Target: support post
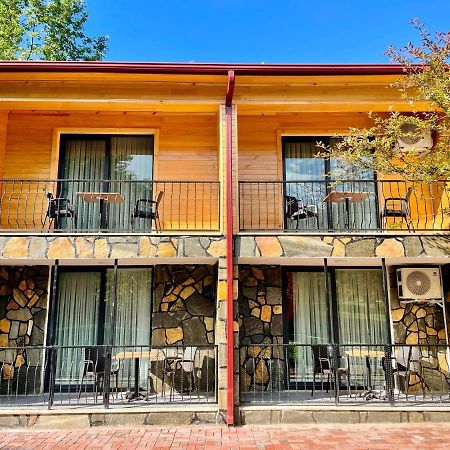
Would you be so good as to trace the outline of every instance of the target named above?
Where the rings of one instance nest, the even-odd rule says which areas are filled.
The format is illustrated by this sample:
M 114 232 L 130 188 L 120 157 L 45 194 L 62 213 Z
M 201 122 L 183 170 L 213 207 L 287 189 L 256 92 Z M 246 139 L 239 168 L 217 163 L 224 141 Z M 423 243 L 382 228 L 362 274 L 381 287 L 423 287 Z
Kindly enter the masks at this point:
M 105 370 L 103 382 L 103 401 L 105 408 L 109 408 L 110 392 L 111 371 L 112 363 L 112 346 L 115 329 L 116 316 L 117 282 L 118 261 L 116 258 L 114 261 L 113 286 L 113 290 L 112 294 L 110 315 L 109 319 L 109 323 L 110 329 L 108 334 L 109 336 L 108 342 L 106 343 L 105 354 Z
M 233 325 L 234 321 L 233 292 L 233 226 L 233 182 L 232 178 L 233 164 L 232 156 L 233 144 L 233 130 L 232 126 L 233 110 L 232 105 L 235 81 L 235 75 L 233 70 L 229 70 L 228 75 L 228 83 L 225 104 L 226 126 L 226 229 L 226 252 L 227 294 L 227 313 L 226 324 L 227 346 L 227 408 L 226 421 L 229 426 L 234 425 L 234 329 Z

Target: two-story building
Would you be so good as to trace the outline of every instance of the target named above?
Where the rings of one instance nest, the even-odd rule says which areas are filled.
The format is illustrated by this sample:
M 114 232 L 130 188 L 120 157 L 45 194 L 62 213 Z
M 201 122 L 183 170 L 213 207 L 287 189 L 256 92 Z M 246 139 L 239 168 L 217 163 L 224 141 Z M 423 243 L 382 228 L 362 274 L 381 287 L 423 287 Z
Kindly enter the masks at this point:
M 423 415 L 445 410 L 450 400 L 449 355 L 446 307 L 450 225 L 448 182 L 416 183 L 368 171 L 361 173 L 346 167 L 346 179 L 333 177 L 339 161 L 319 157 L 318 141 L 330 145 L 350 128 L 370 126 L 369 112 L 412 111 L 412 107 L 390 84 L 404 73 L 395 65 L 343 65 L 339 66 L 203 64 L 0 62 L 0 400 L 2 414 L 29 426 L 59 414 L 94 423 L 112 423 L 115 417 L 134 416 L 138 422 L 151 424 L 162 420 L 247 422 L 258 421 L 317 420 L 322 411 L 345 411 L 355 421 L 366 420 L 370 411 L 403 414 L 403 420 L 414 420 L 409 408 Z M 417 103 L 413 108 L 427 110 L 431 105 Z

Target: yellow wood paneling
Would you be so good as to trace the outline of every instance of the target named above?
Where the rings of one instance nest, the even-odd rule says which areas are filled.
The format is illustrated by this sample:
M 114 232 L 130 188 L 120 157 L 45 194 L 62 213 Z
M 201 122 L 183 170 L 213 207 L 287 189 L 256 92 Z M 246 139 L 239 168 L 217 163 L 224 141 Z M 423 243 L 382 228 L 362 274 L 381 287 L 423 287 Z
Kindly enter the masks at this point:
M 3 175 L 4 163 L 6 146 L 7 128 L 8 116 L 8 112 L 6 111 L 0 111 L 0 179 Z

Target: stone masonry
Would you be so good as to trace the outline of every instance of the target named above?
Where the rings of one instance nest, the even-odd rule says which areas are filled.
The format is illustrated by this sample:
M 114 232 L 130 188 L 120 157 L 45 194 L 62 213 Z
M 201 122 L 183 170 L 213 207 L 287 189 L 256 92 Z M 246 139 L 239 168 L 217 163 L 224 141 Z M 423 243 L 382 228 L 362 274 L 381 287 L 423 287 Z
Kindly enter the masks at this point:
M 394 237 L 374 236 L 310 236 L 300 235 L 258 236 L 242 235 L 235 238 L 236 257 L 247 258 L 268 257 L 272 258 L 313 257 L 323 258 L 328 257 L 417 257 L 450 257 L 450 236 L 403 235 Z
M 448 392 L 450 388 L 450 377 L 445 348 L 432 347 L 436 345 L 446 345 L 444 318 L 442 310 L 439 306 L 427 304 L 413 303 L 401 303 L 398 298 L 396 274 L 396 267 L 391 267 L 389 275 L 391 315 L 394 333 L 393 338 L 395 344 L 424 345 L 419 347 L 420 357 L 420 364 L 411 364 L 412 368 L 420 368 L 411 374 L 408 388 L 409 392 L 420 392 L 425 389 L 434 392 Z M 447 291 L 446 296 L 447 302 L 450 295 Z
M 221 236 L 141 236 L 137 235 L 121 236 L 98 235 L 94 236 L 69 236 L 40 235 L 36 236 L 0 236 L 0 257 L 4 258 L 19 259 L 96 259 L 123 258 L 158 258 L 207 257 L 216 259 L 225 255 L 225 239 Z
M 15 384 L 8 382 L 18 377 L 27 377 L 27 383 L 34 383 L 32 375 L 41 372 L 37 369 L 42 363 L 40 356 L 43 351 L 20 349 L 26 345 L 40 346 L 44 345 L 44 338 L 48 299 L 48 286 L 49 268 L 45 266 L 32 266 L 10 267 L 5 266 L 0 268 L 0 361 L 1 385 L 0 390 L 9 389 Z M 9 350 L 10 347 L 19 347 L 19 349 Z M 25 386 L 21 381 L 18 385 Z
M 283 364 L 283 347 L 278 347 L 277 344 L 283 344 L 283 325 L 281 281 L 281 266 L 240 266 L 239 275 L 239 317 L 241 350 L 239 355 L 240 371 L 240 387 L 242 392 L 268 389 L 271 384 L 274 389 L 279 384 L 283 378 L 284 369 Z

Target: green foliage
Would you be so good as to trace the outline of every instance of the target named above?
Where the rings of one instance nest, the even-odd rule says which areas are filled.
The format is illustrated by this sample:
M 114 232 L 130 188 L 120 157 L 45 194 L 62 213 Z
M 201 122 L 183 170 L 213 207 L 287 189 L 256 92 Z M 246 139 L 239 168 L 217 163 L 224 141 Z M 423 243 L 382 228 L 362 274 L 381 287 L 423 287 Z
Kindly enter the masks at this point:
M 381 173 L 400 176 L 412 181 L 431 181 L 444 178 L 450 179 L 450 73 L 449 69 L 450 47 L 450 32 L 431 35 L 416 19 L 413 23 L 420 35 L 422 42 L 418 45 L 410 43 L 398 50 L 390 45 L 386 53 L 391 57 L 392 61 L 403 65 L 406 76 L 397 81 L 392 87 L 399 90 L 412 107 L 418 102 L 429 102 L 431 106 L 430 111 L 402 114 L 392 111 L 384 115 L 369 114 L 373 121 L 373 126 L 366 129 L 351 128 L 333 147 L 322 146 L 326 155 L 340 159 L 344 162 L 361 169 L 371 169 Z M 420 138 L 423 132 L 429 130 L 434 135 L 434 145 L 431 151 L 419 155 L 414 151 L 399 151 L 397 143 L 400 137 L 413 139 Z M 336 176 L 343 177 L 346 173 L 341 173 Z M 413 130 L 405 132 L 405 129 Z
M 86 35 L 84 29 L 88 16 L 84 0 L 0 0 L 0 60 L 54 60 L 59 61 L 74 60 L 101 60 L 104 56 L 107 49 L 107 36 L 91 37 Z

